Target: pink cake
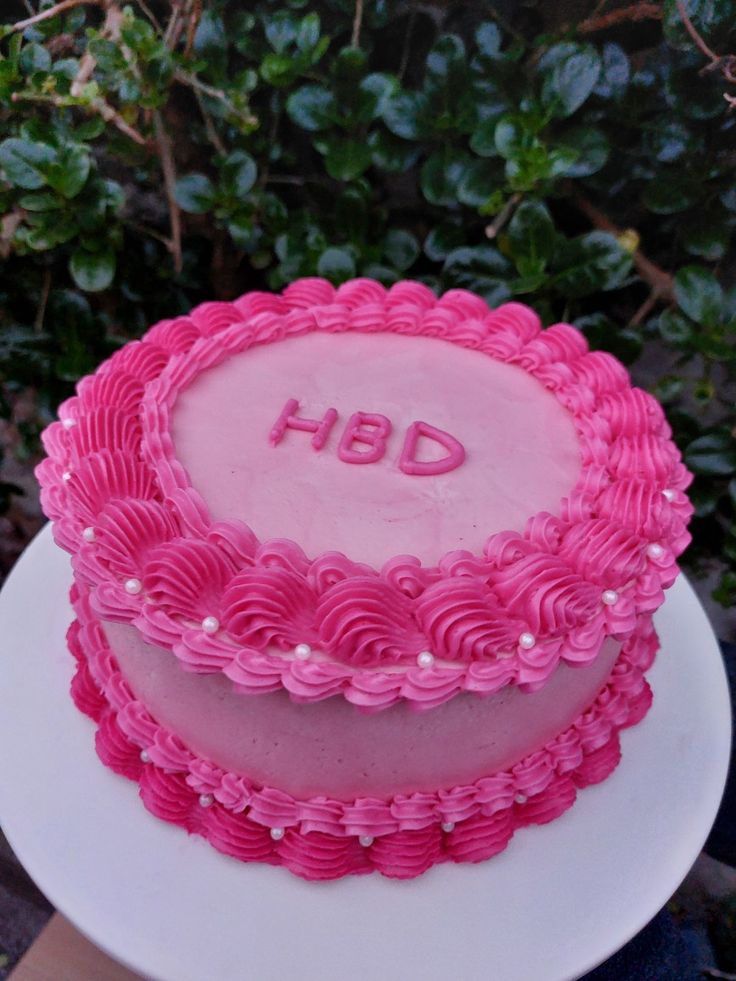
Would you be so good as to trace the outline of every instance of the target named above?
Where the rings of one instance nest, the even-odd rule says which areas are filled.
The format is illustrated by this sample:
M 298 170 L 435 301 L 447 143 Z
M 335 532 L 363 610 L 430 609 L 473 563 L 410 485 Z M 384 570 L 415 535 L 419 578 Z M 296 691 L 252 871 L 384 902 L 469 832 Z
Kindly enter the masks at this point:
M 72 554 L 74 621 L 68 643 L 78 663 L 71 691 L 77 706 L 97 722 L 97 751 L 105 765 L 138 782 L 145 807 L 240 860 L 280 864 L 310 880 L 378 870 L 393 877 L 414 877 L 440 861 L 481 861 L 503 850 L 518 827 L 550 821 L 572 805 L 578 790 L 609 776 L 620 760 L 619 731 L 644 717 L 652 698 L 644 675 L 658 648 L 651 618 L 677 574 L 676 558 L 688 542 L 688 477 L 657 401 L 631 385 L 625 369 L 608 353 L 589 353 L 578 330 L 562 323 L 543 330 L 533 310 L 512 302 L 492 311 L 474 294 L 454 289 L 440 298 L 415 281 L 386 288 L 362 278 L 335 288 L 323 280 L 305 278 L 278 295 L 251 292 L 233 303 L 203 303 L 186 317 L 160 322 L 81 381 L 43 437 L 48 456 L 37 469 L 57 542 Z

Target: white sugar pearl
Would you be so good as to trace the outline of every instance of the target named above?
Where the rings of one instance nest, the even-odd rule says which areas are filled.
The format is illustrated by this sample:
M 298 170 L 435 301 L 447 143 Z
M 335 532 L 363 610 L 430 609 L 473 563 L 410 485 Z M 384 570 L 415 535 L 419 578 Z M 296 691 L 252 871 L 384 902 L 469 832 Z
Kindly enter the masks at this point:
M 150 762 L 150 756 L 147 750 L 143 749 L 140 753 L 140 758 L 143 763 L 147 763 Z
M 374 839 L 373 836 L 367 835 L 361 835 L 359 838 L 359 842 L 361 846 L 366 847 L 370 847 L 373 843 Z
M 213 804 L 214 800 L 213 795 L 209 794 L 201 794 L 199 797 L 199 805 L 204 808 L 209 808 Z
M 662 545 L 658 543 L 653 543 L 648 546 L 647 551 L 648 556 L 654 559 L 660 559 L 664 553 L 664 549 Z
M 70 481 L 72 475 L 70 471 L 66 471 L 62 473 L 62 480 L 66 482 Z
M 618 601 L 619 597 L 618 592 L 612 589 L 606 589 L 602 594 L 601 598 L 603 603 L 610 606 L 614 605 Z
M 294 654 L 297 659 L 304 660 L 308 659 L 311 655 L 312 651 L 310 645 L 304 643 L 300 643 L 295 646 L 294 650 Z
M 536 640 L 534 635 L 528 632 L 525 632 L 520 635 L 519 640 L 519 646 L 526 650 L 530 649 L 535 646 Z
M 94 542 L 96 537 L 95 530 L 92 526 L 88 526 L 82 531 L 82 536 L 85 541 L 90 543 Z
M 453 831 L 455 827 L 455 822 L 450 821 L 446 822 L 443 822 L 441 826 L 443 831 L 448 833 Z
M 429 651 L 422 651 L 417 656 L 417 663 L 419 667 L 426 668 L 431 667 L 434 663 L 434 655 Z
M 219 630 L 220 624 L 218 619 L 213 616 L 207 616 L 202 621 L 202 630 L 209 635 L 214 634 Z
M 275 841 L 281 840 L 284 836 L 285 832 L 283 828 L 270 828 L 270 834 L 271 838 Z
M 67 417 L 62 420 L 62 424 L 64 428 L 68 430 L 72 428 L 76 425 L 76 420 L 70 417 Z
M 125 591 L 132 595 L 136 595 L 140 593 L 142 588 L 142 584 L 140 579 L 134 578 L 129 578 L 125 583 Z
M 523 804 L 527 802 L 527 795 L 521 793 L 516 794 L 514 799 L 517 804 Z
M 671 489 L 665 489 L 661 492 L 667 501 L 672 502 L 675 497 L 675 491 Z

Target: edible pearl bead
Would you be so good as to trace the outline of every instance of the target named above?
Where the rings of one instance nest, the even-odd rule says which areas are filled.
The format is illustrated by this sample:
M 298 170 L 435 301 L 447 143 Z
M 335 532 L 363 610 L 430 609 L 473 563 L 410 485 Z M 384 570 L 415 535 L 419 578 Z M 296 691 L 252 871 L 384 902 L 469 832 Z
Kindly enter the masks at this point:
M 608 589 L 603 592 L 601 599 L 603 603 L 610 606 L 614 605 L 618 601 L 619 597 L 618 592 L 612 589 Z
M 204 808 L 208 808 L 213 804 L 214 800 L 213 795 L 209 794 L 201 794 L 199 797 L 199 805 Z
M 527 802 L 527 795 L 521 793 L 516 794 L 514 799 L 517 804 L 523 804 Z
M 95 541 L 95 530 L 92 526 L 88 526 L 82 531 L 82 536 L 85 541 L 90 543 Z
M 434 655 L 429 651 L 422 651 L 417 656 L 417 663 L 419 667 L 426 668 L 431 667 L 434 663 Z
M 520 635 L 519 640 L 519 645 L 524 649 L 530 649 L 534 646 L 536 641 L 534 635 L 528 632 L 525 632 Z
M 70 471 L 66 471 L 62 473 L 62 480 L 66 482 L 70 480 L 72 475 Z
M 134 595 L 140 593 L 142 588 L 142 584 L 140 580 L 136 578 L 129 578 L 125 583 L 125 589 L 129 594 Z
M 372 845 L 374 840 L 373 836 L 367 835 L 361 835 L 359 838 L 360 845 L 364 847 L 368 847 Z
M 665 489 L 661 492 L 667 501 L 671 502 L 675 499 L 675 494 L 674 490 L 670 489 Z
M 448 833 L 453 831 L 455 827 L 455 822 L 450 821 L 446 822 L 443 822 L 441 826 L 443 831 Z
M 303 643 L 298 643 L 294 649 L 294 654 L 297 659 L 304 660 L 308 659 L 312 653 L 310 645 Z
M 150 762 L 150 756 L 147 750 L 143 749 L 140 753 L 140 758 L 143 763 L 147 763 Z
M 215 634 L 218 630 L 220 625 L 218 619 L 213 616 L 207 616 L 202 621 L 202 630 L 208 634 Z
M 658 543 L 653 543 L 648 546 L 647 551 L 648 556 L 654 559 L 660 559 L 664 553 L 664 549 L 662 545 Z
M 70 417 L 67 417 L 62 420 L 62 424 L 64 428 L 68 430 L 72 428 L 76 425 L 76 420 Z

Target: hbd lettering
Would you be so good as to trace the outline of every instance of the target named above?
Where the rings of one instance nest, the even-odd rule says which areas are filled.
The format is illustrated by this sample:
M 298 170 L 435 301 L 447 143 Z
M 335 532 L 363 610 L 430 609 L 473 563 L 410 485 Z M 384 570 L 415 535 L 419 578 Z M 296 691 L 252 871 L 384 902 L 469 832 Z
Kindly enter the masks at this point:
M 448 433 L 421 421 L 414 421 L 407 429 L 398 463 L 399 469 L 408 475 L 435 475 L 449 472 L 460 466 L 466 457 L 463 445 Z M 388 438 L 392 431 L 391 421 L 384 415 L 378 413 L 354 412 L 348 420 L 337 447 L 337 455 L 342 461 L 352 464 L 370 464 L 382 459 L 386 452 Z M 311 445 L 317 451 L 322 450 L 338 418 L 338 411 L 330 407 L 321 419 L 309 419 L 298 415 L 299 401 L 292 398 L 288 400 L 270 432 L 269 441 L 274 446 L 279 445 L 288 429 L 312 433 Z M 430 460 L 417 460 L 417 450 L 420 439 L 435 441 L 447 452 L 442 458 Z

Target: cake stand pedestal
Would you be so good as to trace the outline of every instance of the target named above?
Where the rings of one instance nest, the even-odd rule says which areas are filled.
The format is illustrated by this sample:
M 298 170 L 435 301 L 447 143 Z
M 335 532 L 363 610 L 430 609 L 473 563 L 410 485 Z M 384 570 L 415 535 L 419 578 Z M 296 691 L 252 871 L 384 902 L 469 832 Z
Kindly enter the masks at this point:
M 162 981 L 306 979 L 310 981 L 437 979 L 525 981 L 573 979 L 593 968 L 635 935 L 672 895 L 699 853 L 715 816 L 726 777 L 730 739 L 728 691 L 718 646 L 691 586 L 680 577 L 656 619 L 663 647 L 649 675 L 655 694 L 654 706 L 641 724 L 622 733 L 623 760 L 609 780 L 581 792 L 573 807 L 550 825 L 519 830 L 505 852 L 478 866 L 443 864 L 415 880 L 400 882 L 373 875 L 311 885 L 281 868 L 242 864 L 218 853 L 206 843 L 152 817 L 138 800 L 135 785 L 107 770 L 94 755 L 92 723 L 77 711 L 67 693 L 74 666 L 63 639 L 71 614 L 66 598 L 70 577 L 68 556 L 56 548 L 47 527 L 22 556 L 0 596 L 0 821 L 17 856 L 49 900 L 98 946 L 140 974 Z

